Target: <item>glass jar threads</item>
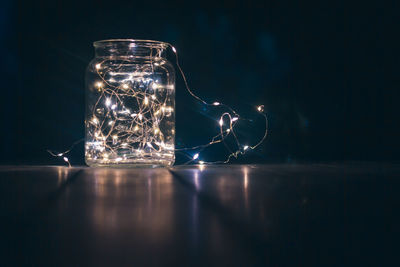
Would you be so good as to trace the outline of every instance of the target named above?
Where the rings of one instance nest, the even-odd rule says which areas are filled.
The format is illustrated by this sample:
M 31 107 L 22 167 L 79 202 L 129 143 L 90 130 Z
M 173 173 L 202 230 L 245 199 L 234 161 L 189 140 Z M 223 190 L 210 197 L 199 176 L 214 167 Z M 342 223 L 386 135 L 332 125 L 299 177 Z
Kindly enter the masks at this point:
M 166 58 L 167 43 L 156 41 L 124 39 L 113 39 L 94 42 L 95 52 L 95 58 L 90 62 L 86 72 L 86 104 L 85 127 L 85 161 L 90 166 L 138 166 L 143 165 L 158 166 L 166 166 L 174 164 L 175 118 L 175 72 L 173 67 Z

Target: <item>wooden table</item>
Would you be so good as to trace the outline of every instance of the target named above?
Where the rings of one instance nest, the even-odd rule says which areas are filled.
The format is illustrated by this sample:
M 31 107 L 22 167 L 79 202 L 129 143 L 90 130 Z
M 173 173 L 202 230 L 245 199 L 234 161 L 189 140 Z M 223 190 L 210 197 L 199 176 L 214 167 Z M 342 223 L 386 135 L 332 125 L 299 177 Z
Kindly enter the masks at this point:
M 381 266 L 398 264 L 399 203 L 400 165 L 390 164 L 349 163 L 345 164 L 303 164 L 199 166 L 150 169 L 101 169 L 82 167 L 32 166 L 0 166 L 1 248 L 1 266 L 17 265 L 42 266 L 150 266 L 293 266 L 349 266 L 368 265 Z

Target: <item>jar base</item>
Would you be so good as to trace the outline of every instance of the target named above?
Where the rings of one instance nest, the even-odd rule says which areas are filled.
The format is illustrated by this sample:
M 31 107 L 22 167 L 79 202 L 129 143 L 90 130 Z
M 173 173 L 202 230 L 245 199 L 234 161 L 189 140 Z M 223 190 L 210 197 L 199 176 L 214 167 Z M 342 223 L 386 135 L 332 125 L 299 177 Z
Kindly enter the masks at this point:
M 118 168 L 152 168 L 165 167 L 172 166 L 174 162 L 175 161 L 165 160 L 142 160 L 126 159 L 128 160 L 118 161 L 119 162 L 114 161 L 94 160 L 86 160 L 86 164 L 90 167 L 97 167 Z

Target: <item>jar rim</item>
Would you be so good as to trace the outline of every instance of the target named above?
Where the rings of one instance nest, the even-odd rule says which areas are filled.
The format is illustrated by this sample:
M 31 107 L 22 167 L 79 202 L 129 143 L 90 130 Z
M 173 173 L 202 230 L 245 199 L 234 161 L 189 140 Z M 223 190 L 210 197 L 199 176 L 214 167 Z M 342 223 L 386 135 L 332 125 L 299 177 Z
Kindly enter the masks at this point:
M 120 44 L 125 43 L 138 45 L 143 46 L 159 48 L 165 48 L 169 46 L 170 44 L 166 42 L 152 40 L 132 39 L 106 39 L 104 40 L 100 40 L 93 42 L 94 47 L 99 47 L 114 44 Z

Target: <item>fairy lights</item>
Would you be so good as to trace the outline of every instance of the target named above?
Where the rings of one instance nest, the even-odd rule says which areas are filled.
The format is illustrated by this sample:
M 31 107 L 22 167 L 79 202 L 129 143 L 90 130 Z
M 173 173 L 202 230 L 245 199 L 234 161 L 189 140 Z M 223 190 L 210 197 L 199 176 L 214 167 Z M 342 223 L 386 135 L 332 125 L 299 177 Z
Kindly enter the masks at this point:
M 185 86 L 190 95 L 203 104 L 207 106 L 221 106 L 225 108 L 229 112 L 224 112 L 220 117 L 218 122 L 220 129 L 220 133 L 215 136 L 211 138 L 210 142 L 202 145 L 198 145 L 190 148 L 178 148 L 174 150 L 177 152 L 195 150 L 199 153 L 212 145 L 223 142 L 227 147 L 225 140 L 228 136 L 232 136 L 234 138 L 236 146 L 236 150 L 232 151 L 228 146 L 227 149 L 230 153 L 225 160 L 215 161 L 201 161 L 201 165 L 206 164 L 215 164 L 228 163 L 233 158 L 237 158 L 238 156 L 243 154 L 250 149 L 253 150 L 263 143 L 266 138 L 268 134 L 268 119 L 266 113 L 264 113 L 264 105 L 260 105 L 255 107 L 259 114 L 264 117 L 265 123 L 265 130 L 263 135 L 254 146 L 245 145 L 243 146 L 240 142 L 234 130 L 237 123 L 240 117 L 238 113 L 232 108 L 217 101 L 210 104 L 198 96 L 191 90 L 189 86 L 185 75 L 179 63 L 178 55 L 174 47 L 171 46 L 176 58 L 176 64 L 184 81 Z M 230 120 L 228 124 L 229 128 L 224 131 L 223 127 L 224 125 L 224 117 L 226 117 Z M 190 164 L 198 158 L 190 158 L 189 156 L 190 160 L 183 164 Z
M 123 68 L 111 71 L 107 69 L 105 62 L 95 64 L 95 69 L 99 78 L 92 86 L 98 90 L 98 98 L 93 109 L 93 113 L 89 122 L 89 139 L 86 143 L 86 157 L 95 160 L 101 159 L 104 164 L 115 162 L 119 163 L 125 161 L 130 154 L 141 155 L 152 153 L 162 154 L 167 158 L 174 157 L 174 153 L 180 153 L 188 157 L 188 161 L 182 164 L 197 163 L 201 165 L 223 163 L 228 163 L 232 159 L 258 147 L 267 137 L 268 120 L 264 110 L 264 105 L 259 105 L 254 108 L 265 120 L 265 133 L 254 145 L 242 145 L 234 129 L 242 118 L 234 109 L 218 101 L 209 103 L 198 96 L 190 89 L 185 75 L 180 65 L 176 49 L 168 44 L 175 55 L 176 63 L 184 82 L 186 89 L 191 96 L 204 105 L 214 107 L 223 111 L 218 119 L 219 133 L 212 137 L 208 143 L 191 147 L 175 148 L 174 143 L 169 140 L 165 140 L 167 130 L 159 126 L 166 121 L 174 121 L 174 108 L 170 103 L 170 95 L 175 88 L 172 84 L 164 84 L 153 78 L 151 69 L 145 69 L 139 71 L 123 73 Z M 213 161 L 199 160 L 200 153 L 209 147 L 219 143 L 224 143 L 229 153 L 225 160 Z M 52 156 L 61 157 L 71 167 L 69 159 L 65 156 L 77 142 L 68 150 L 61 153 L 55 153 L 48 151 Z M 233 138 L 235 146 L 230 148 L 225 141 L 229 137 Z M 127 102 L 131 108 L 132 103 L 136 103 L 133 113 L 127 106 Z M 175 131 L 171 128 L 168 133 L 173 136 Z M 159 66 L 161 62 L 152 62 L 154 66 Z

